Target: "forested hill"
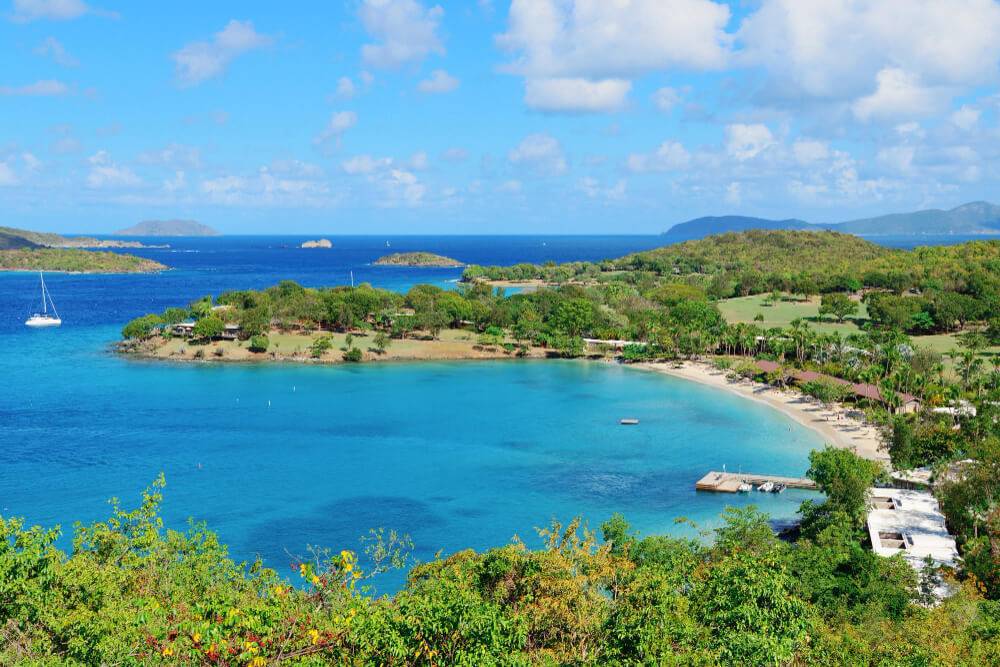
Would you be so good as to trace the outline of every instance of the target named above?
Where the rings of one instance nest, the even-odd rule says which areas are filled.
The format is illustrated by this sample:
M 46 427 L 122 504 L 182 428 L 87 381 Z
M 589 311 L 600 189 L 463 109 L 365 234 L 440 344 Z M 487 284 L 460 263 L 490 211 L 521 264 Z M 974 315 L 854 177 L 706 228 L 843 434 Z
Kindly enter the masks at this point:
M 888 249 L 855 236 L 833 232 L 812 232 L 785 230 L 753 230 L 747 232 L 723 234 L 680 243 L 601 262 L 577 262 L 561 264 L 498 266 L 469 266 L 463 274 L 464 280 L 515 281 L 537 280 L 552 283 L 579 283 L 588 284 L 622 282 L 648 287 L 667 282 L 683 282 L 703 288 L 713 299 L 778 290 L 803 294 L 866 288 L 888 289 L 900 293 L 907 289 L 946 289 L 956 291 L 977 291 L 983 285 L 993 285 L 1000 274 L 1000 240 L 975 241 L 949 246 L 923 246 L 910 250 Z
M 814 232 L 787 230 L 752 230 L 739 233 L 733 232 L 683 242 L 648 251 L 638 253 L 616 260 L 617 264 L 636 269 L 651 269 L 661 273 L 687 273 L 713 274 L 725 271 L 751 270 L 767 274 L 786 272 L 796 273 L 804 270 L 826 274 L 862 271 L 875 261 L 902 252 L 883 247 L 855 236 L 833 232 Z

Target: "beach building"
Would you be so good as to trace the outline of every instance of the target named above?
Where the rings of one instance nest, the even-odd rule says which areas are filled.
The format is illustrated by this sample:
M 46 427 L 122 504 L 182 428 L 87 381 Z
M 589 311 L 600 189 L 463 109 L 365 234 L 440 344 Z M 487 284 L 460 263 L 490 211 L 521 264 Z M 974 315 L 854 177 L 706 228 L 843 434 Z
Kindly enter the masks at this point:
M 936 566 L 956 567 L 959 556 L 955 539 L 948 533 L 945 519 L 934 496 L 930 492 L 909 489 L 887 488 L 871 488 L 870 493 L 870 503 L 867 524 L 873 551 L 881 556 L 890 557 L 900 554 L 918 573 L 922 573 L 929 559 Z M 934 586 L 932 593 L 938 600 L 949 594 L 946 584 L 940 583 Z
M 182 336 L 191 336 L 193 333 L 194 327 L 196 323 L 193 321 L 186 321 L 173 324 L 170 331 L 175 335 Z
M 853 383 L 837 377 L 813 371 L 794 369 L 784 369 L 781 364 L 766 360 L 758 360 L 754 363 L 759 372 L 766 374 L 783 372 L 788 382 L 800 385 L 810 382 L 824 382 L 847 387 L 851 396 L 858 400 L 866 399 L 872 402 L 886 403 L 881 388 L 869 383 Z M 897 413 L 912 413 L 918 411 L 921 403 L 918 398 L 908 393 L 897 393 L 898 404 Z

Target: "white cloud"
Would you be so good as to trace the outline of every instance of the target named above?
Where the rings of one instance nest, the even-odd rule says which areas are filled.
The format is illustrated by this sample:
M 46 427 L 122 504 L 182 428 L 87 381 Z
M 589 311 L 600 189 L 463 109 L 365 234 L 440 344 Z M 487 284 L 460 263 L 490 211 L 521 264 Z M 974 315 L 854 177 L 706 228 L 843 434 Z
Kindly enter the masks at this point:
M 907 172 L 911 170 L 916 150 L 913 146 L 900 145 L 880 149 L 877 154 L 878 161 L 892 170 L 898 172 Z
M 184 171 L 176 171 L 173 177 L 163 181 L 163 190 L 169 193 L 175 193 L 186 188 L 187 183 L 186 179 L 186 175 Z
M 616 2 L 593 0 L 513 0 L 510 8 L 507 31 L 497 37 L 497 45 L 513 55 L 513 60 L 504 67 L 505 71 L 526 77 L 526 91 L 536 93 L 539 98 L 548 99 L 555 95 L 552 83 L 532 85 L 533 81 L 562 81 L 575 83 L 559 87 L 559 104 L 554 110 L 593 111 L 614 111 L 622 107 L 631 79 L 644 73 L 671 68 L 682 68 L 698 70 L 720 68 L 726 63 L 729 39 L 724 30 L 730 15 L 729 7 L 707 0 L 633 0 Z M 602 103 L 591 103 L 590 96 L 596 91 L 602 93 Z
M 910 117 L 926 115 L 938 110 L 946 99 L 939 91 L 923 86 L 916 76 L 899 68 L 888 67 L 879 71 L 876 76 L 877 87 L 874 92 L 855 101 L 851 108 L 855 116 L 864 121 L 873 120 L 889 120 L 901 117 Z
M 39 80 L 37 82 L 17 87 L 5 86 L 0 86 L 0 95 L 7 96 L 60 96 L 68 94 L 69 88 L 65 83 L 55 80 Z
M 234 206 L 280 206 L 323 207 L 337 204 L 337 198 L 332 196 L 326 183 L 315 179 L 278 177 L 267 167 L 260 167 L 255 175 L 247 177 L 229 174 L 210 179 L 203 180 L 200 184 L 200 189 L 213 203 Z
M 597 179 L 588 176 L 580 179 L 577 184 L 577 189 L 590 199 L 603 199 L 617 201 L 624 199 L 626 191 L 626 182 L 623 180 L 618 180 L 614 185 L 607 187 L 603 186 Z
M 540 133 L 526 136 L 518 145 L 508 153 L 508 159 L 513 164 L 526 166 L 541 174 L 556 175 L 564 173 L 567 169 L 567 164 L 560 143 L 552 136 Z
M 425 93 L 447 93 L 453 91 L 458 87 L 460 83 L 458 79 L 450 75 L 444 69 L 435 69 L 428 78 L 423 80 L 418 83 L 418 91 Z
M 351 111 L 340 111 L 333 113 L 327 125 L 314 141 L 318 145 L 326 145 L 331 142 L 335 142 L 339 145 L 341 135 L 357 123 L 357 116 L 355 112 Z
M 251 22 L 231 20 L 223 29 L 214 35 L 210 41 L 194 42 L 186 45 L 171 56 L 175 64 L 175 74 L 178 84 L 182 86 L 194 86 L 222 74 L 233 60 L 244 53 L 270 45 L 274 42 L 271 37 L 256 32 Z
M 662 112 L 668 112 L 673 109 L 680 100 L 680 95 L 676 89 L 669 87 L 662 87 L 655 91 L 652 96 L 652 100 L 655 107 Z
M 726 151 L 729 156 L 738 160 L 743 161 L 753 158 L 776 143 L 775 139 L 768 127 L 762 124 L 737 124 L 727 125 L 725 130 L 726 138 Z
M 39 46 L 34 49 L 34 53 L 42 57 L 50 58 L 57 64 L 67 67 L 75 67 L 79 65 L 79 61 L 66 51 L 65 47 L 56 39 L 50 36 L 45 39 Z
M 731 182 L 726 186 L 725 195 L 725 201 L 732 205 L 740 205 L 742 202 L 742 186 L 740 182 Z
M 147 151 L 140 154 L 137 159 L 138 163 L 176 168 L 198 169 L 202 166 L 201 154 L 198 148 L 181 144 L 172 143 L 159 150 Z
M 11 165 L 8 162 L 4 161 L 0 163 L 0 186 L 5 187 L 14 186 L 19 184 L 19 180 Z
M 638 173 L 652 171 L 669 171 L 682 169 L 688 166 L 691 161 L 691 156 L 681 143 L 674 141 L 664 141 L 653 154 L 630 154 L 626 161 L 626 165 L 629 170 Z
M 444 55 L 445 50 L 436 30 L 445 11 L 438 5 L 428 8 L 415 0 L 364 0 L 359 12 L 361 20 L 367 32 L 377 41 L 362 46 L 362 59 L 370 66 L 382 68 L 394 68 L 412 62 L 419 62 L 431 54 Z
M 21 23 L 39 20 L 47 20 L 62 21 L 75 19 L 89 13 L 101 14 L 113 16 L 113 13 L 96 10 L 81 0 L 13 0 L 13 12 L 10 17 L 12 21 Z
M 357 92 L 357 88 L 352 79 L 345 76 L 339 79 L 337 84 L 336 95 L 342 99 L 349 99 L 355 96 Z
M 119 165 L 113 161 L 107 151 L 101 150 L 88 158 L 90 169 L 87 179 L 87 186 L 94 189 L 124 187 L 133 187 L 141 184 L 141 179 L 128 167 Z
M 32 172 L 37 171 L 41 168 L 42 162 L 33 154 L 29 152 L 23 152 L 21 158 L 28 170 Z
M 318 165 L 295 159 L 280 159 L 272 162 L 269 168 L 271 172 L 307 178 L 318 178 L 324 175 L 323 169 Z
M 981 114 L 980 110 L 968 105 L 964 105 L 952 113 L 950 119 L 952 124 L 962 130 L 968 131 L 974 128 L 977 124 Z
M 346 160 L 341 163 L 341 168 L 348 174 L 354 175 L 359 174 L 370 174 L 382 169 L 387 168 L 393 163 L 392 158 L 376 158 L 370 155 L 364 154 L 354 156 Z
M 856 102 L 882 87 L 912 89 L 916 84 L 946 97 L 954 86 L 968 87 L 996 80 L 1000 54 L 1000 5 L 989 0 L 870 0 L 851 1 L 811 0 L 763 0 L 759 9 L 746 18 L 738 30 L 742 64 L 762 67 L 770 78 L 769 93 L 788 101 L 816 100 Z M 874 117 L 887 100 L 873 99 L 858 108 L 859 116 Z M 926 107 L 928 99 L 918 96 L 921 105 Z
M 830 153 L 828 145 L 824 142 L 810 139 L 798 139 L 792 145 L 792 152 L 797 162 L 801 165 L 808 165 L 825 159 L 829 157 Z
M 346 174 L 360 177 L 372 187 L 376 197 L 375 202 L 377 206 L 388 207 L 406 206 L 413 207 L 423 204 L 428 187 L 411 171 L 426 167 L 426 153 L 415 153 L 405 165 L 390 157 L 375 157 L 365 154 L 354 156 L 341 162 L 341 167 Z
M 544 111 L 567 112 L 611 112 L 622 108 L 632 85 L 630 81 L 621 79 L 609 79 L 594 81 L 583 78 L 540 78 L 525 80 L 525 104 L 531 108 Z
M 380 202 L 384 205 L 391 205 L 395 203 L 400 203 L 410 206 L 416 206 L 422 203 L 426 192 L 426 188 L 413 173 L 400 169 L 391 169 L 387 178 L 382 181 L 389 198 Z

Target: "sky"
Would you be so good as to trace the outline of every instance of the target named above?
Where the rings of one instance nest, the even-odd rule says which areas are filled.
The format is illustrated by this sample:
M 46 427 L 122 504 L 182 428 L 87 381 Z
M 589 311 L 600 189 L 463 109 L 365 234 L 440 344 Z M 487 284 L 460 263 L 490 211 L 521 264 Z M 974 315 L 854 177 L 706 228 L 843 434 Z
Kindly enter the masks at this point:
M 742 214 L 825 222 L 993 199 L 1000 181 L 1000 4 L 991 0 L 462 0 L 356 0 L 316 2 L 120 2 L 113 0 L 0 0 L 0 224 L 50 231 L 106 233 L 145 219 L 193 218 L 227 233 L 433 234 L 562 233 L 659 233 L 675 223 L 703 215 Z

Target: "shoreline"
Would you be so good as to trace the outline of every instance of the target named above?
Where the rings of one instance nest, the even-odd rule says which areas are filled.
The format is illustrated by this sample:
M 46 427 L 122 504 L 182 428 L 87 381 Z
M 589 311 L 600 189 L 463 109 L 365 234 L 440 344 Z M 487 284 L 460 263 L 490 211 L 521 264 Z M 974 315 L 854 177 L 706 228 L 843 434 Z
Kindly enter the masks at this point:
M 46 273 L 56 273 L 70 275 L 132 275 L 141 274 L 145 275 L 162 273 L 166 271 L 172 270 L 170 266 L 159 269 L 128 271 L 76 271 L 60 269 L 0 267 L 0 273 L 37 273 L 40 271 Z
M 883 448 L 878 430 L 859 417 L 860 412 L 837 405 L 827 409 L 803 394 L 793 391 L 782 391 L 772 386 L 747 380 L 730 381 L 725 373 L 704 362 L 646 362 L 627 365 L 651 372 L 656 372 L 723 390 L 744 398 L 769 406 L 801 425 L 818 433 L 832 446 L 853 451 L 860 457 L 889 465 L 889 455 Z

